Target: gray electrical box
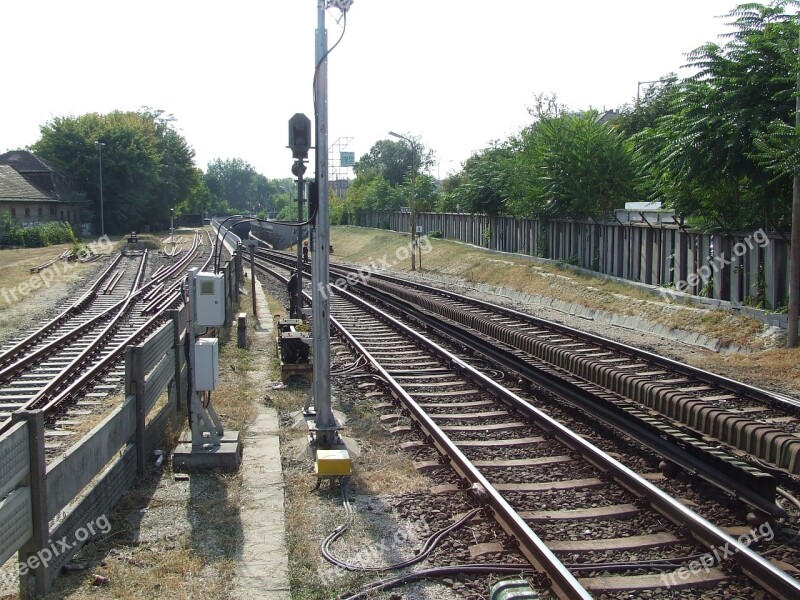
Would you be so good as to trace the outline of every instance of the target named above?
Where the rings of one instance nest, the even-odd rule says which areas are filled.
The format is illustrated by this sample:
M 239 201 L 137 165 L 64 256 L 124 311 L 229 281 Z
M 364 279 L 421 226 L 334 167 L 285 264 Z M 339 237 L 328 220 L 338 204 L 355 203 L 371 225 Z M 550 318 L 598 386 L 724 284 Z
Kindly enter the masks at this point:
M 225 322 L 224 275 L 198 271 L 195 275 L 195 283 L 196 325 L 202 327 L 213 327 L 222 326 Z
M 195 391 L 211 391 L 216 388 L 218 380 L 218 338 L 199 338 L 195 344 L 195 354 L 194 387 Z

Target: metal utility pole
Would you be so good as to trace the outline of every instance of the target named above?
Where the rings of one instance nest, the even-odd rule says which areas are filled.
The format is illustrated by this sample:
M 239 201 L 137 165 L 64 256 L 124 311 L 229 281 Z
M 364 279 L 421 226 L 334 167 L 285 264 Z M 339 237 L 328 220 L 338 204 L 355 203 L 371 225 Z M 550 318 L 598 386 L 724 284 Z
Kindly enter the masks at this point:
M 336 441 L 337 424 L 332 411 L 330 383 L 330 302 L 329 265 L 330 237 L 328 191 L 328 121 L 327 32 L 325 26 L 326 0 L 317 0 L 318 23 L 316 33 L 316 50 L 315 54 L 316 74 L 314 85 L 316 132 L 316 171 L 318 198 L 317 214 L 315 218 L 312 272 L 313 359 L 314 363 L 313 394 L 316 411 L 315 421 L 317 448 L 330 448 Z
M 302 247 L 305 229 L 302 225 L 297 227 L 297 247 L 296 266 L 297 280 L 295 289 L 293 292 L 295 296 L 295 305 L 297 313 L 291 316 L 295 318 L 302 318 L 303 296 L 302 297 L 303 281 L 302 275 L 304 264 L 303 266 Z M 298 222 L 304 222 L 304 212 L 303 208 L 304 198 L 304 173 L 306 169 L 303 159 L 298 159 L 292 169 L 295 173 L 297 177 L 298 209 Z
M 798 343 L 798 317 L 800 317 L 800 165 L 796 165 L 793 184 L 792 223 L 790 261 L 790 280 L 787 337 L 787 347 L 796 347 Z M 800 127 L 800 68 L 797 73 L 796 118 L 796 132 Z M 797 47 L 800 55 L 800 40 Z
M 99 160 L 99 171 L 100 205 L 100 213 L 101 231 L 101 235 L 105 236 L 103 206 L 104 202 L 103 197 L 103 180 L 102 157 L 102 149 L 106 144 L 96 140 L 94 144 L 98 146 Z

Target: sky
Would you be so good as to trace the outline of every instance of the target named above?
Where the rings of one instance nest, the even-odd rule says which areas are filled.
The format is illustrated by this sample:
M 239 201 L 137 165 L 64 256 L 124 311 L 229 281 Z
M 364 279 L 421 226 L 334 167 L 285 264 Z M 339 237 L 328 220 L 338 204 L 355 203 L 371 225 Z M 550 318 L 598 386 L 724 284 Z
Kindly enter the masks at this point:
M 388 135 L 389 130 L 418 139 L 437 156 L 431 175 L 442 178 L 456 171 L 471 154 L 513 135 L 532 122 L 527 110 L 537 93 L 553 94 L 571 109 L 612 109 L 635 100 L 639 82 L 655 80 L 672 72 L 685 77 L 685 54 L 730 30 L 724 16 L 743 1 L 723 0 L 575 0 L 568 2 L 532 0 L 355 0 L 348 12 L 342 40 L 328 57 L 329 149 L 354 152 L 357 160 Z M 317 0 L 228 0 L 221 2 L 174 0 L 43 0 L 33 3 L 3 3 L 4 80 L 0 114 L 0 152 L 27 146 L 39 140 L 40 127 L 56 117 L 153 108 L 175 116 L 175 125 L 196 153 L 195 164 L 204 170 L 212 159 L 241 158 L 269 178 L 291 177 L 292 157 L 288 145 L 288 120 L 299 111 L 313 120 L 313 81 Z M 329 47 L 342 35 L 344 23 L 339 9 L 325 11 Z

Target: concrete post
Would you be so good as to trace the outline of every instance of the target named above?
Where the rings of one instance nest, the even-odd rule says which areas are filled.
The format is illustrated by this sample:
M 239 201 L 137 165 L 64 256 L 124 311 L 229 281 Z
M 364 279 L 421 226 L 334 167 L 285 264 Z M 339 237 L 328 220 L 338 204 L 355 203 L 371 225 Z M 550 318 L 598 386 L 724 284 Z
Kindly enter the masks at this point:
M 25 600 L 45 596 L 50 592 L 52 579 L 48 567 L 42 564 L 37 557 L 37 553 L 48 546 L 49 529 L 45 448 L 44 443 L 44 414 L 42 410 L 21 410 L 12 414 L 13 423 L 24 421 L 28 426 L 30 469 L 27 484 L 30 489 L 32 513 L 32 522 L 33 536 L 18 550 L 18 563 L 27 564 L 29 568 L 25 574 L 20 574 L 19 583 L 19 596 Z
M 237 319 L 237 348 L 247 348 L 247 317 L 246 313 L 239 313 Z
M 137 462 L 137 473 L 139 477 L 144 476 L 146 464 L 145 447 L 145 393 L 143 361 L 143 345 L 125 347 L 126 396 L 133 395 L 135 399 L 136 425 L 135 439 Z

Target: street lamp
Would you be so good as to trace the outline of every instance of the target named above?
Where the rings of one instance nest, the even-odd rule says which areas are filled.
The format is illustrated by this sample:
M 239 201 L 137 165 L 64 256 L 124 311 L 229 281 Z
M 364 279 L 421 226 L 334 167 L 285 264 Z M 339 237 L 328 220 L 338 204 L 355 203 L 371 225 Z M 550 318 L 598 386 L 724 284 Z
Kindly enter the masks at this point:
M 98 146 L 99 158 L 99 165 L 100 187 L 100 208 L 101 230 L 101 235 L 104 236 L 105 234 L 104 225 L 103 202 L 103 187 L 102 164 L 102 149 L 106 144 L 96 140 L 94 144 Z
M 417 244 L 416 241 L 416 227 L 415 204 L 415 153 L 416 151 L 414 142 L 410 139 L 393 131 L 389 131 L 389 135 L 405 140 L 411 146 L 412 156 L 412 176 L 412 185 L 410 206 L 411 216 L 411 270 L 416 271 L 416 256 L 415 258 Z

